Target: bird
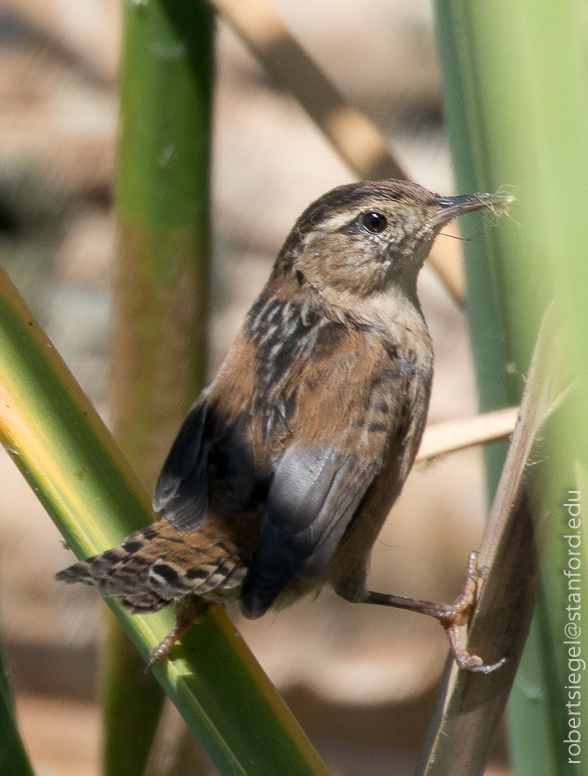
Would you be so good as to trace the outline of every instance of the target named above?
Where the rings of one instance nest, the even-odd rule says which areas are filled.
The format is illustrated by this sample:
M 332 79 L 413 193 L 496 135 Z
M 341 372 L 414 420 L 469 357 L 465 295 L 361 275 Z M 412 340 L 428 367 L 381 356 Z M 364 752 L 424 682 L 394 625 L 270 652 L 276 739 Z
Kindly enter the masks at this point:
M 435 616 L 446 629 L 457 664 L 466 671 L 487 672 L 496 667 L 467 652 L 457 632 L 472 604 L 476 581 L 485 572 L 476 568 L 475 552 L 470 556 L 464 591 L 454 604 L 438 604 L 367 590 L 366 580 L 371 550 L 413 464 L 426 422 L 433 374 L 433 347 L 417 294 L 417 278 L 436 236 L 453 218 L 476 210 L 501 210 L 512 199 L 501 194 L 480 193 L 443 197 L 411 182 L 390 179 L 346 184 L 327 192 L 304 210 L 282 246 L 265 287 L 253 304 L 223 364 L 192 406 L 167 456 L 154 491 L 153 508 L 160 519 L 127 537 L 119 546 L 70 566 L 56 575 L 57 581 L 91 583 L 105 596 L 117 597 L 135 613 L 150 613 L 176 602 L 176 626 L 151 653 L 149 666 L 168 656 L 174 644 L 211 604 L 238 602 L 244 617 L 256 619 L 271 609 L 280 609 L 329 585 L 348 602 L 397 606 Z

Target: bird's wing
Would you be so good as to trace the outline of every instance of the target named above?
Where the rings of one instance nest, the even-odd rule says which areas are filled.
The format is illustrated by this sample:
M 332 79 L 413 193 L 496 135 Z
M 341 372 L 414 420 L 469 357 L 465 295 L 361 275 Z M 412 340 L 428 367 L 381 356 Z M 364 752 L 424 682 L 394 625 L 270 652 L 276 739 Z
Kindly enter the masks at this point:
M 251 617 L 261 616 L 271 605 L 277 595 L 294 574 L 308 578 L 316 576 L 328 563 L 359 504 L 380 468 L 379 461 L 363 459 L 354 452 L 346 454 L 336 447 L 306 447 L 292 446 L 286 450 L 278 467 L 270 489 L 267 505 L 260 532 L 258 546 L 252 562 L 242 599 L 246 610 Z
M 253 352 L 242 335 L 237 340 L 217 376 L 203 392 L 184 421 L 165 462 L 154 492 L 153 507 L 179 531 L 188 531 L 199 528 L 206 521 L 210 508 L 237 515 L 255 508 L 260 501 L 265 501 L 272 472 L 266 457 L 256 454 L 253 438 L 251 398 L 254 393 L 255 361 Z
M 164 510 L 164 516 L 177 530 L 186 531 L 199 527 L 205 522 L 208 512 L 208 497 L 207 476 L 208 456 L 213 441 L 205 430 L 209 404 L 204 400 L 199 400 L 193 407 L 182 425 L 165 462 L 155 488 L 153 499 L 153 507 L 155 511 Z

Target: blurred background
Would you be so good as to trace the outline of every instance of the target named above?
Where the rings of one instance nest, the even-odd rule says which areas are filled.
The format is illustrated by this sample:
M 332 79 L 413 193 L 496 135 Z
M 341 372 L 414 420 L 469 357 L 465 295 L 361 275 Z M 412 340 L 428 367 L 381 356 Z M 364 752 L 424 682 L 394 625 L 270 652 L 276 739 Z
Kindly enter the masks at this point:
M 116 233 L 112 205 L 117 109 L 116 79 L 120 31 L 119 8 L 116 0 L 1 0 L 0 5 L 0 264 L 6 269 L 88 395 L 108 423 L 111 277 L 116 254 Z M 301 722 L 333 774 L 352 776 L 410 773 L 420 746 L 448 648 L 438 623 L 413 614 L 375 607 L 356 607 L 327 594 L 256 622 L 238 622 L 244 637 Z M 278 89 L 227 26 L 217 21 L 217 75 L 214 113 L 211 316 L 209 328 L 209 372 L 217 369 L 248 308 L 265 281 L 275 255 L 297 216 L 316 196 L 354 178 L 291 96 Z M 52 575 L 73 560 L 52 523 L 4 451 L 0 453 L 0 593 L 2 640 L 16 696 L 19 723 L 37 775 L 92 776 L 99 774 L 100 722 L 96 677 L 103 604 L 92 589 L 56 585 Z M 454 191 L 443 123 L 439 72 L 434 44 L 432 10 L 427 0 L 272 0 L 275 7 L 298 40 L 352 104 L 364 110 L 380 128 L 410 177 L 443 195 Z M 375 547 L 370 578 L 371 589 L 439 601 L 451 601 L 461 589 L 468 553 L 479 544 L 485 507 L 483 473 L 480 450 L 460 452 L 413 472 Z M 427 266 L 420 278 L 420 298 L 435 344 L 436 368 L 429 422 L 476 414 L 476 392 L 463 314 Z M 500 741 L 488 774 L 508 774 L 504 741 Z

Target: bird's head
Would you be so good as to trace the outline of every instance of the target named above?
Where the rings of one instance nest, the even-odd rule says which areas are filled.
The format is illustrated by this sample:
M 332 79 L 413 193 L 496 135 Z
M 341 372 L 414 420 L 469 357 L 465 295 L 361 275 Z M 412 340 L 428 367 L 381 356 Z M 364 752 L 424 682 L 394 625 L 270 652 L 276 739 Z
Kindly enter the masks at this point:
M 513 198 L 498 194 L 473 194 L 450 197 L 441 197 L 416 184 L 397 180 L 386 180 L 343 185 L 330 191 L 310 205 L 298 219 L 278 258 L 277 267 L 295 273 L 319 292 L 331 291 L 363 297 L 385 292 L 392 287 L 400 287 L 412 295 L 416 287 L 416 278 L 439 231 L 455 217 L 475 210 L 504 208 Z

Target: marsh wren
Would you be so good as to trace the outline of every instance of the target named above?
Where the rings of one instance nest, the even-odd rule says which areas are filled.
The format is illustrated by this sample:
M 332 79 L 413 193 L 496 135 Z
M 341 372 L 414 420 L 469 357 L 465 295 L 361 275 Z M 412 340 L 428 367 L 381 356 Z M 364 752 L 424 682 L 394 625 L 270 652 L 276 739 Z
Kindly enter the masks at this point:
M 116 597 L 135 612 L 154 612 L 178 599 L 176 627 L 151 654 L 152 663 L 163 657 L 208 604 L 239 600 L 244 616 L 257 619 L 272 607 L 281 608 L 329 583 L 345 600 L 406 608 L 436 616 L 448 631 L 454 654 L 461 668 L 486 672 L 492 668 L 464 650 L 456 630 L 471 602 L 478 572 L 472 555 L 463 595 L 452 605 L 437 604 L 368 591 L 366 584 L 367 565 L 374 542 L 409 473 L 422 436 L 428 408 L 433 368 L 432 343 L 417 296 L 417 276 L 438 233 L 452 218 L 472 211 L 504 205 L 508 198 L 486 193 L 443 198 L 413 183 L 389 180 L 342 185 L 321 197 L 303 212 L 283 245 L 267 283 L 247 315 L 243 326 L 219 371 L 194 404 L 169 453 L 154 491 L 153 506 L 162 519 L 127 537 L 120 546 L 71 566 L 57 575 L 57 580 L 95 584 L 103 595 Z

